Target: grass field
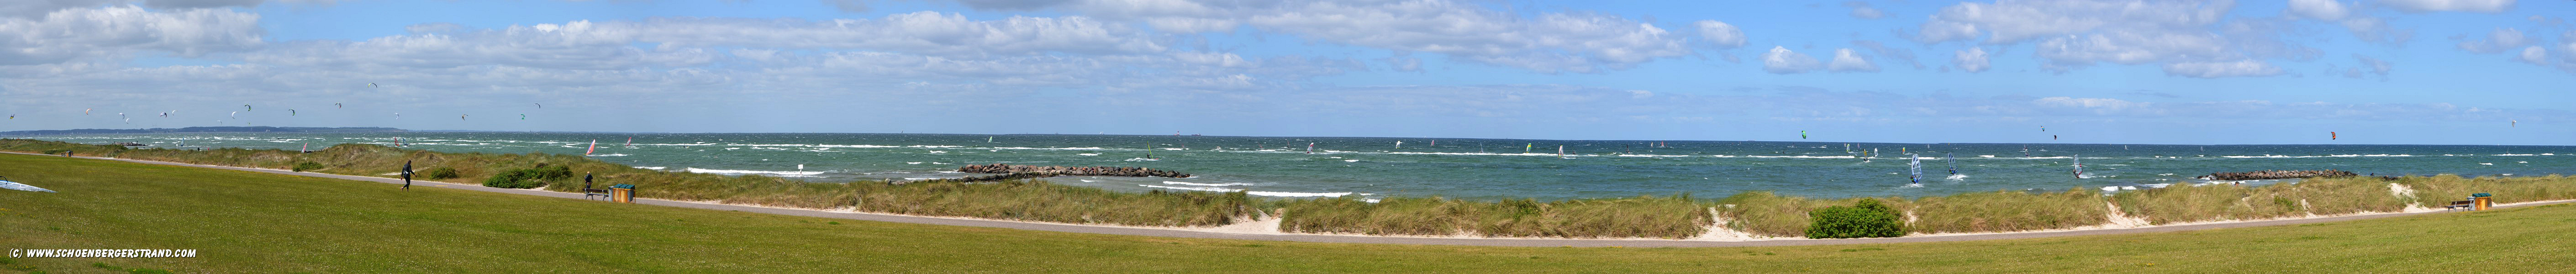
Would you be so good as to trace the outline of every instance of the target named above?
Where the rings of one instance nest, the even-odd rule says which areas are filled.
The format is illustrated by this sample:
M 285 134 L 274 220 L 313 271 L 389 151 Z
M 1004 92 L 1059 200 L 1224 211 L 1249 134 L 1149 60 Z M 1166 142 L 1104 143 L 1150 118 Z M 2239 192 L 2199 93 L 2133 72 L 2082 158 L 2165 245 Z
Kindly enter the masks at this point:
M 2563 271 L 2576 250 L 2576 206 L 2560 205 L 2319 224 L 2162 233 L 1963 242 L 1744 248 L 1543 248 L 1338 244 L 1099 235 L 842 220 L 663 207 L 434 188 L 403 191 L 377 183 L 44 156 L 0 155 L 0 175 L 63 193 L 0 192 L 0 249 L 136 248 L 201 250 L 198 258 L 0 258 L 0 272 L 103 273 L 138 268 L 190 273 L 521 272 L 645 272 L 649 273 L 766 272 L 868 273 L 877 272 L 1249 272 L 1272 273 L 1383 272 L 1953 272 L 2341 272 L 2386 273 L 2463 272 L 2537 273 Z

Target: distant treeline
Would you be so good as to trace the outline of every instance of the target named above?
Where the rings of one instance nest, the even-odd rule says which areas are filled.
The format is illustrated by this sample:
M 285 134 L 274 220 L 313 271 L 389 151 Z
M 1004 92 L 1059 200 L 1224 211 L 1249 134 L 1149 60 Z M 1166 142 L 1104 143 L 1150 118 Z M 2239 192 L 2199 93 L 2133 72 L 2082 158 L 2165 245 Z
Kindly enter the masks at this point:
M 131 129 L 89 129 L 12 131 L 0 132 L 0 136 L 43 135 L 104 134 L 176 133 L 238 132 L 299 132 L 322 133 L 377 132 L 408 132 L 409 130 L 381 127 L 282 127 L 260 126 L 215 126 L 209 127 Z

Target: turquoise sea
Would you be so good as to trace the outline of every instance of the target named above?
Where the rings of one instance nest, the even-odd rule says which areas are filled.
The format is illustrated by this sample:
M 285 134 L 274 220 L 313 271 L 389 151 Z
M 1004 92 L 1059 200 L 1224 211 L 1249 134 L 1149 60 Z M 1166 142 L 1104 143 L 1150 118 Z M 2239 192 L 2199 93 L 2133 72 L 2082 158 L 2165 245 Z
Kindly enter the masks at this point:
M 583 154 L 596 139 L 595 159 L 664 171 L 788 177 L 817 182 L 861 180 L 951 178 L 975 175 L 952 171 L 967 164 L 1151 167 L 1199 175 L 1191 178 L 1057 177 L 1054 183 L 1130 191 L 1250 191 L 1255 195 L 1279 197 L 1358 195 L 1365 198 L 1435 196 L 1476 199 L 1535 198 L 1543 200 L 1679 194 L 1715 197 L 1746 191 L 1770 191 L 1808 197 L 1891 196 L 1933 196 L 1975 191 L 2095 189 L 2123 190 L 2210 182 L 2190 178 L 2214 172 L 2331 169 L 2382 175 L 2458 174 L 2467 176 L 2576 174 L 2576 146 L 2370 145 L 2204 145 L 1877 143 L 1724 141 L 1455 139 L 1451 138 L 1278 137 L 1134 135 L 1015 135 L 766 133 L 693 134 L 440 132 L 396 133 L 221 133 L 31 136 L 14 137 L 87 143 L 140 142 L 162 148 L 232 147 L 297 149 L 308 144 L 317 149 L 340 143 L 403 144 L 410 148 L 454 152 Z M 1909 162 L 1920 155 L 1922 178 L 1910 178 Z M 2084 177 L 2073 175 L 2077 160 L 2083 163 Z

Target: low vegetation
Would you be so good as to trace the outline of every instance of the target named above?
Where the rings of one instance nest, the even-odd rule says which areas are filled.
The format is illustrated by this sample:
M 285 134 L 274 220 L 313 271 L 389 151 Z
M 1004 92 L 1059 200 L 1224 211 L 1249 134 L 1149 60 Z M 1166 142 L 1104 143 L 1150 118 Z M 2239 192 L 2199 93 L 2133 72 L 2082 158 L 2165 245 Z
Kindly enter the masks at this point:
M 1861 238 L 1900 237 L 1906 234 L 1905 225 L 1900 212 L 1874 199 L 1860 199 L 1855 206 L 1833 206 L 1811 212 L 1812 225 L 1805 232 L 1805 237 L 1818 239 L 1831 238 Z
M 2214 273 L 2247 271 L 2309 273 L 2558 273 L 2576 258 L 2576 230 L 2566 230 L 2576 204 L 2324 223 L 2175 232 L 1978 241 L 1844 245 L 1698 248 L 1583 248 L 1349 244 L 1128 236 L 846 220 L 611 203 L 427 187 L 400 191 L 379 183 L 29 155 L 0 155 L 0 174 L 62 192 L 0 191 L 0 241 L 7 248 L 168 248 L 201 250 L 199 258 L 0 258 L 0 273 L 89 273 L 164 270 L 179 273 L 503 273 L 526 272 L 665 273 L 895 273 L 918 272 L 1025 273 L 1226 273 L 1461 272 L 1465 273 L 1576 272 L 1626 273 L 1881 272 L 1938 273 Z M 2292 254 L 2248 259 L 2247 254 Z
M 2109 224 L 2113 206 L 2123 215 L 2158 224 L 2400 211 L 2412 206 L 2433 207 L 2475 193 L 2494 193 L 2498 203 L 2576 199 L 2576 179 L 2562 176 L 2465 178 L 2449 175 L 2388 180 L 2372 177 L 2320 178 L 2273 186 L 2201 185 L 2104 193 L 2081 188 L 2060 192 L 2000 191 L 1917 198 L 1863 197 L 1833 199 L 1781 196 L 1766 192 L 1747 192 L 1712 200 L 1686 196 L 1588 199 L 1543 202 L 1532 200 L 1473 201 L 1430 197 L 1389 197 L 1375 203 L 1353 198 L 1262 199 L 1235 192 L 1127 192 L 1051 184 L 1041 180 L 1010 180 L 995 182 L 930 181 L 906 183 L 883 181 L 814 182 L 756 175 L 735 176 L 640 169 L 574 155 L 544 154 L 447 153 L 363 144 L 341 144 L 307 154 L 289 150 L 216 149 L 194 150 L 139 148 L 19 139 L 0 139 L 0 152 L 70 152 L 78 155 L 373 176 L 398 172 L 406 161 L 428 170 L 423 178 L 576 193 L 583 186 L 565 181 L 573 174 L 595 174 L 602 183 L 638 185 L 641 198 L 904 214 L 1092 224 L 1205 227 L 1269 218 L 1282 218 L 1282 230 L 1290 232 L 1398 235 L 1578 238 L 1690 238 L 1718 227 L 1767 237 L 1803 237 L 1816 222 L 1816 210 L 1871 200 L 1899 213 L 1903 233 L 1967 233 L 2062 229 Z M 2407 195 L 2392 194 L 2391 183 L 2413 191 Z
M 1578 238 L 1688 238 L 1705 233 L 1713 218 L 1705 207 L 1685 195 L 1669 197 L 1645 197 L 1610 199 L 1577 199 L 1542 203 L 1527 199 L 1492 202 L 1448 199 L 1438 197 L 1420 198 L 1392 197 L 1373 203 L 1354 198 L 1297 199 L 1277 201 L 1275 206 L 1285 212 L 1280 229 L 1287 232 L 1386 235 L 1428 235 L 1451 236 Z

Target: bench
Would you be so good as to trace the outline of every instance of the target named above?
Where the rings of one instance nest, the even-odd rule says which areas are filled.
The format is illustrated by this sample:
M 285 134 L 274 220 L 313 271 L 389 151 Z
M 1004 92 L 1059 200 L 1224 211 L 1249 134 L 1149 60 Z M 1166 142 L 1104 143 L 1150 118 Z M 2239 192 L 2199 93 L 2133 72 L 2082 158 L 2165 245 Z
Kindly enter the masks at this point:
M 583 189 L 585 195 L 584 199 L 588 199 L 594 196 L 602 198 L 608 198 L 610 195 L 608 190 L 593 188 L 593 184 L 586 183 Z
M 2455 201 L 2450 203 L 2444 207 L 2447 210 L 2452 209 L 2467 208 L 2472 208 L 2475 202 L 2474 200 L 2463 200 L 2461 201 Z

